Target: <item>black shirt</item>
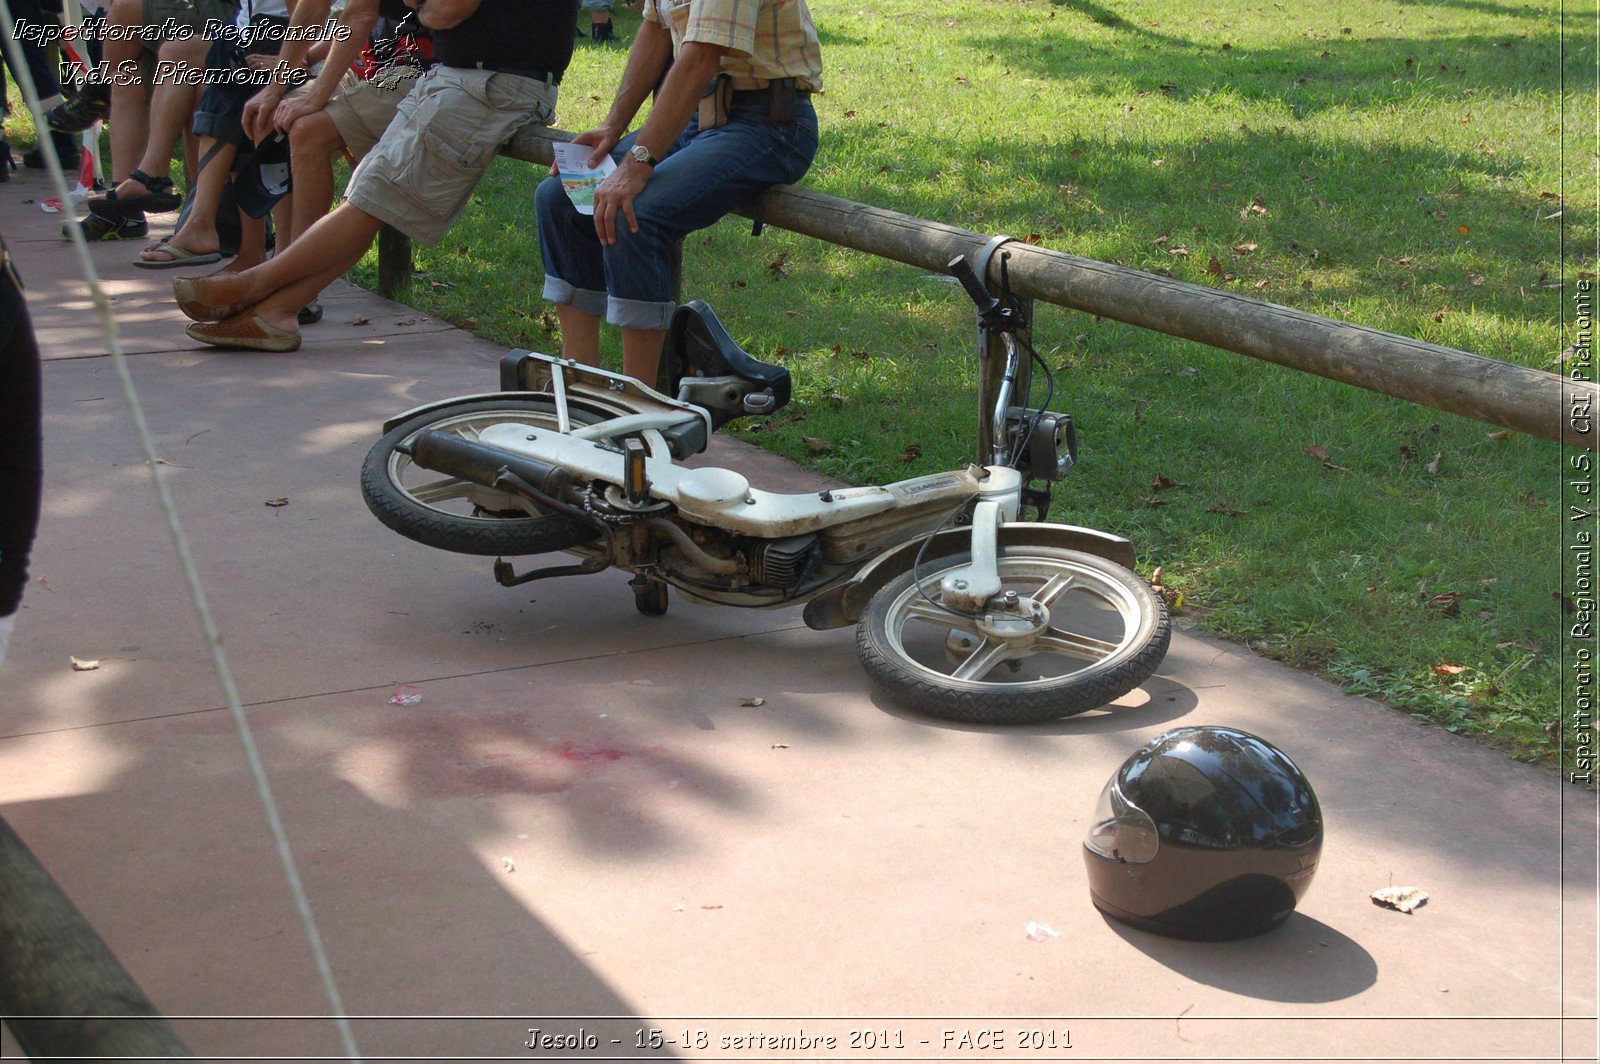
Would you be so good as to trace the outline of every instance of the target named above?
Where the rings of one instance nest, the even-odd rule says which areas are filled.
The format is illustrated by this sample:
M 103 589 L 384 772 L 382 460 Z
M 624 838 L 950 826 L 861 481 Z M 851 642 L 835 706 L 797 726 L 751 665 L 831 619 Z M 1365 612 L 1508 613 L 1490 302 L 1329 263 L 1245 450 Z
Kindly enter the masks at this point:
M 490 66 L 519 71 L 549 71 L 559 79 L 572 57 L 578 0 L 482 0 L 475 12 L 455 28 L 433 30 L 436 61 L 454 67 Z

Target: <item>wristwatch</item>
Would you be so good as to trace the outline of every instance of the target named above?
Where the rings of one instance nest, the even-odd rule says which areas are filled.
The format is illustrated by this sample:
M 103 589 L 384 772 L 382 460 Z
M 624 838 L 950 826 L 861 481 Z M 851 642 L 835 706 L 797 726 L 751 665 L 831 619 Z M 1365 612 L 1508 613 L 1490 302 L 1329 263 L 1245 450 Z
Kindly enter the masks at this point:
M 635 161 L 653 168 L 661 161 L 653 156 L 647 147 L 636 142 L 629 150 L 628 154 Z

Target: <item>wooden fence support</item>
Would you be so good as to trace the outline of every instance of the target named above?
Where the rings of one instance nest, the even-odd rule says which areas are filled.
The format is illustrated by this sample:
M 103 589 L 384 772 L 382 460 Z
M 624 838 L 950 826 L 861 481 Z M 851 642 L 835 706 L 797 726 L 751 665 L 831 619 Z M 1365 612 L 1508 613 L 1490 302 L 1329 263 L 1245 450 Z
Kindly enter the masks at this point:
M 1019 295 L 1180 337 L 1590 451 L 1600 450 L 1593 420 L 1600 412 L 1600 385 L 1280 306 L 1237 293 L 1168 278 L 1017 242 L 1007 245 L 1011 283 Z M 989 235 L 791 186 L 780 186 L 765 193 L 739 212 L 765 224 L 939 273 L 955 255 L 975 256 Z M 527 127 L 501 153 L 530 162 L 549 164 L 552 140 L 570 140 L 571 134 L 543 127 Z M 985 281 L 998 281 L 998 262 Z
M 404 233 L 386 224 L 380 230 L 378 238 L 378 291 L 383 297 L 393 299 L 409 285 L 413 276 L 412 247 L 410 238 Z

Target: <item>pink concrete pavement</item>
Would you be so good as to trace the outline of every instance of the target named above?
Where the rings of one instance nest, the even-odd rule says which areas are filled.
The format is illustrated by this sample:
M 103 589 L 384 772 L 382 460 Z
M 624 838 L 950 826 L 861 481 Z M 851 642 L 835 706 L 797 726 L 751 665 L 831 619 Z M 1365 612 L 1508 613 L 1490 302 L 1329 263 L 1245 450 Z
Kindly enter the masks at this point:
M 293 356 L 229 355 L 187 341 L 163 274 L 132 270 L 133 245 L 93 248 L 116 299 L 132 365 L 349 1011 L 365 1055 L 534 1059 L 527 1032 L 596 1034 L 599 1055 L 650 1055 L 648 1028 L 661 1028 L 664 1053 L 691 1059 L 1595 1059 L 1595 818 L 1593 794 L 1228 644 L 1179 633 L 1160 676 L 1110 710 L 1036 728 L 967 728 L 919 719 L 876 695 L 856 664 L 851 632 L 809 632 L 795 610 L 752 613 L 674 603 L 667 618 L 639 617 L 619 573 L 499 589 L 485 561 L 432 551 L 392 535 L 365 512 L 355 477 L 382 419 L 420 400 L 495 387 L 498 348 L 343 284 L 326 297 L 331 313 Z M 279 1059 L 339 1052 L 244 761 L 193 620 L 74 261 L 35 205 L 43 185 L 28 173 L 0 190 L 0 228 L 16 251 L 45 353 L 47 500 L 34 574 L 7 665 L 0 730 L 0 808 L 166 1013 L 199 1054 Z M 1166 727 L 1192 722 L 1237 725 L 1280 743 L 1312 776 L 1328 820 L 1324 863 L 1300 913 L 1270 937 L 1222 946 L 1168 942 L 1104 921 L 1088 903 L 1079 846 L 1100 785 L 1127 753 Z M 721 459 L 759 470 L 758 484 L 811 487 L 811 475 L 730 442 Z M 1390 883 L 1422 886 L 1434 899 L 1412 917 L 1374 908 L 1367 894 Z M 420 705 L 388 704 L 397 682 L 421 685 Z M 1061 937 L 1030 942 L 1027 922 L 1049 924 Z M 755 1048 L 750 1036 L 792 1038 L 795 1048 Z M 69 656 L 100 659 L 97 671 L 72 672 Z

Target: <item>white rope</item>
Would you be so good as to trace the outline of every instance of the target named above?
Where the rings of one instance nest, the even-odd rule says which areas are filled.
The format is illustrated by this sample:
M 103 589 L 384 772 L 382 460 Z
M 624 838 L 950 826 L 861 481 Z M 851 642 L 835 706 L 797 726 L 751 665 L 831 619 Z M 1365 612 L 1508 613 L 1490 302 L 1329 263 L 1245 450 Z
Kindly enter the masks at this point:
M 250 727 L 246 716 L 184 533 L 142 407 L 131 378 L 110 304 L 101 286 L 83 235 L 77 223 L 67 222 L 67 228 L 107 338 L 108 348 L 182 572 L 216 673 L 238 732 L 294 901 L 348 1060 L 360 1061 L 353 1034 Z M 70 203 L 61 162 L 57 157 L 33 79 L 15 35 L 15 27 L 7 0 L 0 0 L 0 27 L 4 32 L 3 46 L 38 131 L 38 146 L 62 205 Z

